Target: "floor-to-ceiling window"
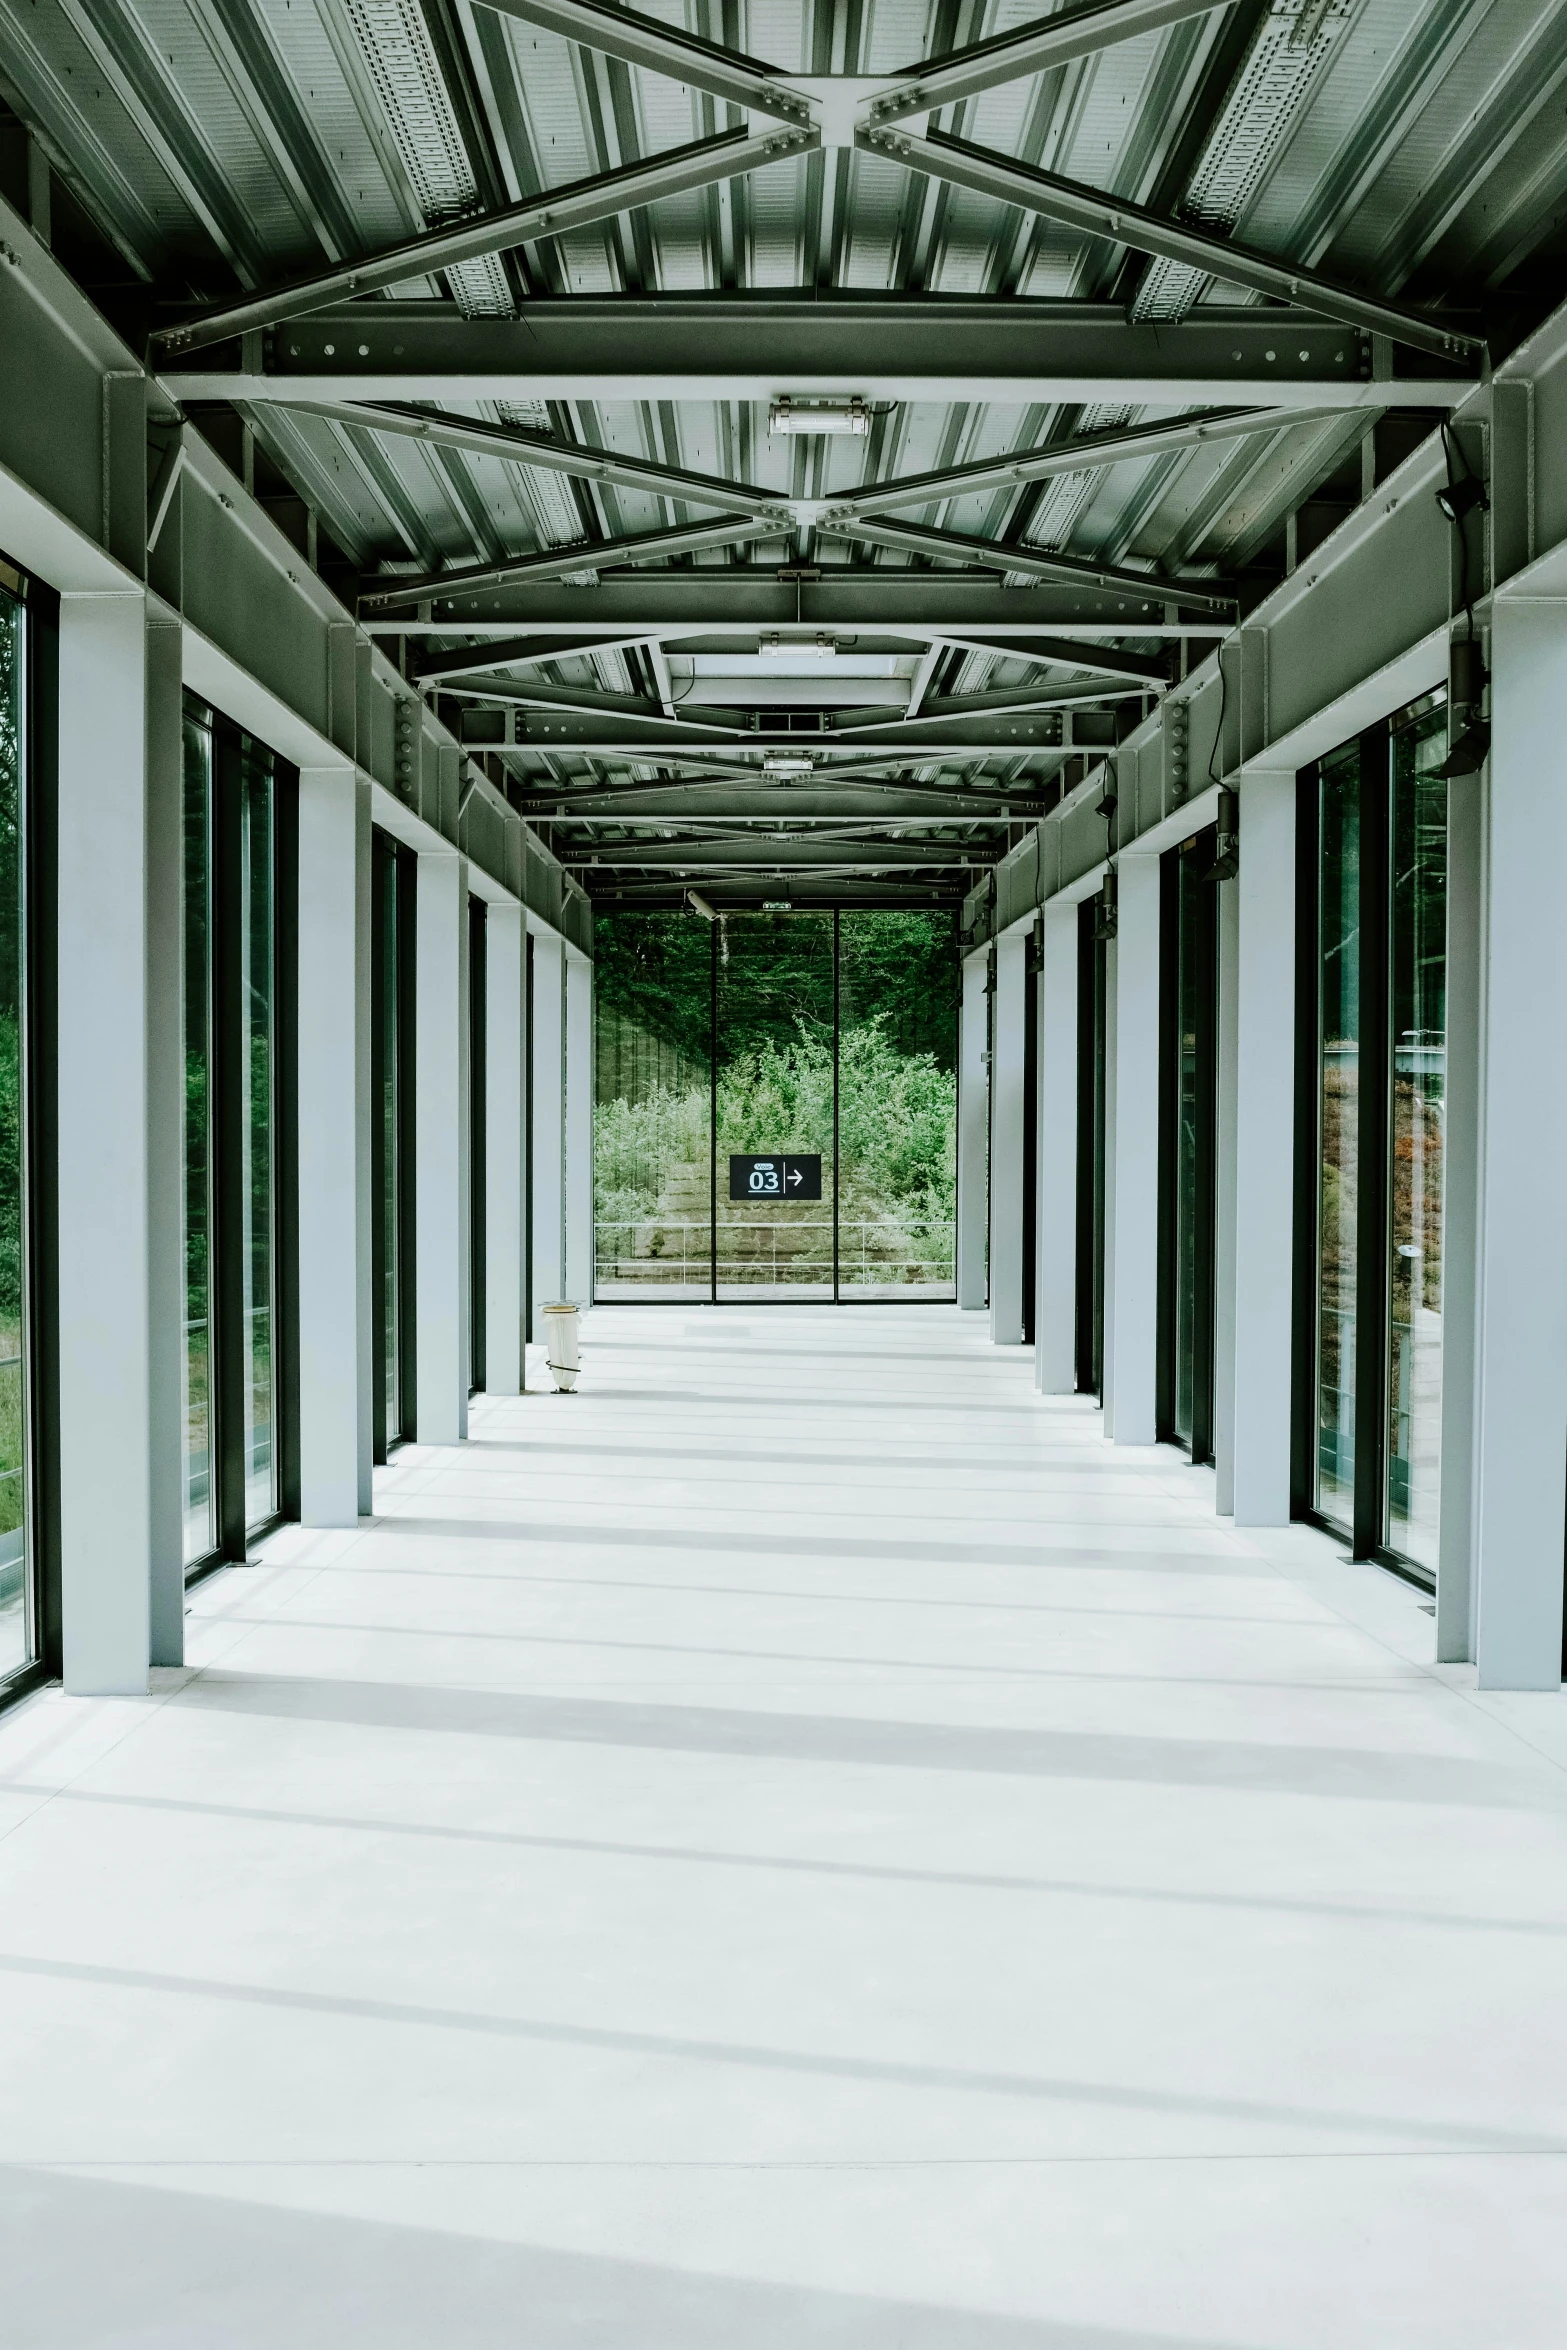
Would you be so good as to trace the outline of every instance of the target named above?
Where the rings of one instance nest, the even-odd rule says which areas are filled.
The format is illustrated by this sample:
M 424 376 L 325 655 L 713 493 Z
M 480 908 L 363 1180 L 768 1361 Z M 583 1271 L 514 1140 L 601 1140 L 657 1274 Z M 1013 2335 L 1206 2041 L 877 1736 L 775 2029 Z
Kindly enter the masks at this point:
M 1430 697 L 1347 743 L 1304 777 L 1302 905 L 1309 915 L 1307 1042 L 1313 1076 L 1304 1146 L 1310 1153 L 1314 1232 L 1302 1311 L 1309 1319 L 1310 1454 L 1296 1480 L 1299 1504 L 1348 1536 L 1359 1555 L 1387 1555 L 1427 1578 L 1435 1573 L 1440 1459 L 1447 784 L 1436 772 L 1446 749 L 1446 715 L 1440 697 Z
M 372 838 L 372 1055 L 374 1074 L 372 1209 L 372 1318 L 376 1359 L 373 1395 L 373 1453 L 378 1464 L 386 1460 L 390 1446 L 414 1433 L 413 1220 L 413 971 L 417 859 L 412 852 L 377 830 Z
M 29 750 L 27 582 L 0 561 L 0 1685 L 25 1669 L 38 1655 L 39 1628 L 33 1570 L 35 1546 L 31 1517 L 28 1272 L 26 972 L 25 888 Z
M 214 1557 L 243 1557 L 245 1536 L 285 1506 L 283 1444 L 285 1131 L 280 861 L 281 797 L 294 783 L 268 748 L 188 697 L 184 739 L 185 1129 L 185 1315 L 184 1508 L 186 1565 L 196 1569 Z
M 211 862 L 212 736 L 209 715 L 187 703 L 184 719 L 183 902 L 184 914 L 184 1249 L 185 1283 L 183 1438 L 184 1557 L 188 1567 L 209 1556 L 216 1548 L 212 1329 L 210 1286 L 212 1229 L 210 880 Z
M 1211 1459 L 1213 1444 L 1214 1230 L 1216 1129 L 1217 885 L 1212 877 L 1218 836 L 1211 827 L 1167 854 L 1162 863 L 1161 1239 L 1160 1244 L 1158 1421 L 1160 1434 L 1186 1445 L 1194 1461 Z
M 1434 709 L 1393 730 L 1389 889 L 1390 1136 L 1388 1241 L 1389 1355 L 1387 1370 L 1386 1543 L 1434 1575 L 1437 1566 L 1442 1388 L 1443 1207 L 1446 1027 L 1447 783 L 1433 772 L 1446 750 L 1445 713 Z
M 600 1298 L 897 1300 L 954 1296 L 957 955 L 953 916 L 936 910 L 731 912 L 712 924 L 689 912 L 605 913 L 598 917 L 595 974 L 596 1295 Z

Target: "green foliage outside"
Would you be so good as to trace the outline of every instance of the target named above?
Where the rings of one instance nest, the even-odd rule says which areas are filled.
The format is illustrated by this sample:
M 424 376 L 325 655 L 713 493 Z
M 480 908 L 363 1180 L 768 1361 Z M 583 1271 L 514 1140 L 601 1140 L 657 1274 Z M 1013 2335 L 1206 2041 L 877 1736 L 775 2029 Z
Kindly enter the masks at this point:
M 937 914 L 877 912 L 841 916 L 839 1090 L 839 1206 L 845 1280 L 864 1254 L 866 1279 L 950 1281 L 955 1208 L 956 960 L 951 919 Z M 707 925 L 680 914 L 601 918 L 596 939 L 600 1042 L 595 1129 L 596 1207 L 603 1261 L 674 1254 L 708 1213 L 712 940 Z M 716 1094 L 721 1264 L 740 1263 L 763 1220 L 723 1196 L 728 1155 L 771 1150 L 822 1153 L 828 1196 L 819 1207 L 771 1210 L 769 1230 L 795 1217 L 818 1233 L 830 1221 L 833 1113 L 831 917 L 731 917 L 719 974 L 719 1061 Z M 659 1053 L 632 1054 L 625 1039 L 629 1024 L 678 1049 L 684 1081 L 670 1084 Z M 829 1243 L 802 1238 L 796 1245 L 822 1252 Z

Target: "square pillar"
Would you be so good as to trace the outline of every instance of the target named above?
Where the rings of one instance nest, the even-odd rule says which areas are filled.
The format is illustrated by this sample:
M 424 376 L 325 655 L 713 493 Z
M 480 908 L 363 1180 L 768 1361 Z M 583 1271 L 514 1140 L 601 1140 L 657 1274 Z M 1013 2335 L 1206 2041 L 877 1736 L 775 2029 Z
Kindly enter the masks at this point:
M 523 1387 L 523 1262 L 525 1201 L 524 1126 L 525 916 L 520 904 L 491 901 L 486 919 L 485 1070 L 485 1319 L 486 1391 L 498 1395 L 518 1395 Z
M 1554 1036 L 1567 990 L 1567 798 L 1561 783 L 1562 716 L 1567 706 L 1567 609 L 1559 602 L 1496 599 L 1493 619 L 1483 1041 L 1480 1092 L 1482 1185 L 1478 1335 L 1475 1555 L 1478 1581 L 1475 1660 L 1482 1688 L 1556 1690 L 1562 1678 L 1564 1479 L 1567 1475 L 1567 1229 L 1562 1220 L 1560 1170 L 1567 1155 L 1567 1094 L 1554 1065 Z M 1444 1415 L 1444 1453 L 1453 1435 Z
M 987 1237 L 988 1217 L 989 1074 L 987 1052 L 989 949 L 963 962 L 959 1031 L 956 1247 L 957 1302 L 962 1309 L 984 1309 L 988 1294 Z
M 556 932 L 541 930 L 534 935 L 532 1002 L 530 1006 L 532 1053 L 532 1220 L 534 1340 L 543 1341 L 542 1308 L 566 1295 L 564 1251 L 565 1052 L 565 980 L 563 943 Z
M 1233 1507 L 1236 1525 L 1283 1526 L 1291 1513 L 1291 1392 L 1294 1266 L 1296 775 L 1292 772 L 1247 776 L 1241 789 L 1236 925 L 1233 1229 L 1232 1449 Z
M 1214 1379 L 1213 1438 L 1217 1513 L 1225 1516 L 1234 1512 L 1235 1287 L 1236 1137 L 1237 1096 L 1239 883 L 1235 879 L 1212 884 L 1217 891 L 1216 1079 L 1214 1218 Z
M 1006 1346 L 1023 1343 L 1023 1277 L 1025 1057 L 1027 964 L 1027 933 L 1012 933 L 996 941 L 991 1066 L 991 1118 L 989 1192 L 990 1325 L 992 1342 Z
M 57 1012 L 60 1534 L 64 1686 L 75 1694 L 142 1693 L 152 1659 L 179 1662 L 183 1600 L 180 1483 L 184 1295 L 182 1234 L 183 1070 L 178 842 L 181 806 L 179 629 L 150 626 L 142 595 L 63 596 L 59 630 Z
M 1036 1360 L 1036 1385 L 1045 1393 L 1074 1393 L 1076 1386 L 1078 1074 L 1078 904 L 1047 903 L 1043 915 L 1039 1024 Z
M 565 967 L 565 1075 L 566 1105 L 564 1218 L 565 1294 L 580 1305 L 591 1304 L 594 1278 L 593 1135 L 594 1062 L 593 1051 L 592 965 L 576 954 L 567 955 Z
M 159 1667 L 179 1666 L 184 1660 L 185 1588 L 183 1505 L 186 1277 L 184 1237 L 186 1084 L 183 973 L 183 630 L 173 615 L 153 610 L 146 635 L 146 897 L 149 1433 L 150 1619 L 149 1663 Z
M 298 798 L 298 988 L 305 1014 L 298 1026 L 298 1267 L 300 1515 L 306 1526 L 351 1526 L 372 1509 L 373 1369 L 371 1230 L 372 1139 L 371 940 L 371 819 L 369 782 L 346 765 L 300 771 Z
M 421 1444 L 454 1445 L 467 1434 L 469 1241 L 468 920 L 466 859 L 437 852 L 417 859 L 415 990 L 415 1151 L 416 1437 Z
M 1149 1444 L 1155 1442 L 1158 1309 L 1161 909 L 1160 867 L 1156 856 L 1123 854 L 1118 863 L 1118 918 L 1115 955 L 1114 1164 L 1113 1269 L 1107 1269 L 1105 1432 L 1120 1443 Z

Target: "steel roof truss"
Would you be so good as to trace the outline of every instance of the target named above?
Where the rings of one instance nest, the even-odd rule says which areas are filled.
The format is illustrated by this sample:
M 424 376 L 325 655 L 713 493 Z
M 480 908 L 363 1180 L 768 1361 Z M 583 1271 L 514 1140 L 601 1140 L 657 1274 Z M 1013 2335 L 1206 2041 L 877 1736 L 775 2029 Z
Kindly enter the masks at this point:
M 907 82 L 871 102 L 867 120 L 877 126 L 949 106 L 1007 82 L 1067 64 L 1134 37 L 1216 11 L 1229 0 L 1090 0 L 1090 4 L 1036 19 L 971 46 L 907 69 Z

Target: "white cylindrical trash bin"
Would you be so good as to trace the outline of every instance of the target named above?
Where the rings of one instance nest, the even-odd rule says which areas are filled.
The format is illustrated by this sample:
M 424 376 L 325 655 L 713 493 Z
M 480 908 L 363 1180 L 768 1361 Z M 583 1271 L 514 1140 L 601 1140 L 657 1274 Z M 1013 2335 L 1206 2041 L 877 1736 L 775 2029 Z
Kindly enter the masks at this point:
M 570 1302 L 547 1303 L 543 1308 L 547 1360 L 558 1393 L 570 1393 L 574 1388 L 580 1367 L 578 1306 Z

